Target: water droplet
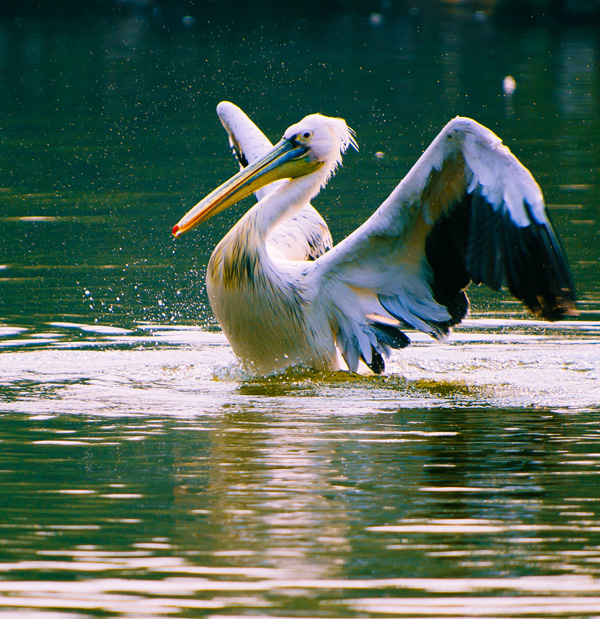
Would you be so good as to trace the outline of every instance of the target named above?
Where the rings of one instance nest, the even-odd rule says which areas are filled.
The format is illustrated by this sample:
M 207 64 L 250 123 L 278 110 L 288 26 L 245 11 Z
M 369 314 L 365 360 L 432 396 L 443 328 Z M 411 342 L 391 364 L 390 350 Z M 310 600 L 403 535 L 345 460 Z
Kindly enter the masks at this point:
M 196 22 L 196 20 L 193 16 L 189 15 L 187 15 L 182 18 L 182 25 L 187 28 L 190 28 L 194 26 Z
M 504 93 L 508 96 L 512 95 L 517 87 L 516 81 L 511 75 L 507 75 L 504 79 L 502 84 Z
M 383 23 L 384 19 L 383 15 L 379 13 L 374 12 L 370 14 L 369 18 L 369 22 L 371 26 L 379 26 Z

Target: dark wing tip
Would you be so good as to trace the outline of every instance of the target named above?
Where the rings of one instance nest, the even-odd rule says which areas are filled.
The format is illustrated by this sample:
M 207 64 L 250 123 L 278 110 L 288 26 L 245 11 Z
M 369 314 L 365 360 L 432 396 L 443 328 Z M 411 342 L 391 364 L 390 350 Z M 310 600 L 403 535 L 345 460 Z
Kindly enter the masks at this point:
M 231 150 L 238 162 L 241 167 L 244 168 L 248 166 L 249 162 L 238 140 L 234 136 L 231 132 L 229 134 Z
M 370 368 L 373 373 L 378 375 L 382 374 L 385 370 L 385 362 L 382 355 L 373 348 L 371 349 L 372 357 L 372 361 L 368 364 L 361 354 L 361 358 L 366 365 Z
M 570 317 L 575 317 L 579 315 L 579 312 L 576 307 L 574 300 L 568 296 L 570 292 L 566 290 L 564 297 L 555 296 L 554 301 L 551 305 L 547 303 L 545 299 L 540 299 L 539 309 L 535 308 L 532 310 L 537 315 L 545 320 L 552 322 L 558 321 Z
M 396 326 L 392 324 L 388 324 L 371 319 L 368 322 L 375 332 L 377 339 L 384 344 L 395 349 L 401 349 L 406 347 L 410 344 L 410 340 L 407 335 Z
M 433 325 L 443 334 L 465 317 L 468 311 L 468 300 L 464 291 L 470 282 L 483 283 L 498 291 L 503 285 L 535 315 L 543 320 L 554 321 L 577 315 L 573 280 L 566 257 L 549 219 L 539 222 L 534 215 L 531 205 L 523 203 L 529 221 L 528 225 L 517 225 L 506 207 L 499 208 L 491 205 L 484 196 L 479 185 L 471 194 L 467 194 L 437 219 L 426 239 L 426 256 L 433 273 L 431 288 L 437 302 L 445 306 L 452 318 L 446 323 Z
M 467 269 L 465 264 L 470 224 L 470 199 L 467 197 L 457 202 L 437 219 L 425 240 L 425 254 L 433 273 L 433 280 L 430 285 L 435 300 L 446 308 L 451 319 L 443 323 L 437 322 L 431 324 L 441 335 L 446 335 L 451 327 L 459 323 L 467 315 L 469 308 L 469 302 L 465 291 L 471 280 L 471 276 Z
M 530 221 L 529 225 L 521 227 L 516 226 L 507 214 L 503 219 L 506 258 L 505 273 L 507 286 L 513 295 L 518 298 L 537 316 L 549 321 L 557 321 L 569 316 L 577 315 L 573 278 L 564 252 L 549 220 L 539 223 L 533 215 L 531 206 L 524 202 Z
M 377 317 L 373 316 L 367 321 L 373 330 L 378 341 L 378 344 L 387 356 L 389 353 L 389 348 L 401 349 L 407 347 L 410 343 L 409 338 L 396 325 L 384 323 L 377 320 Z M 382 374 L 385 369 L 385 361 L 383 355 L 372 346 L 371 349 L 371 363 L 367 362 L 361 353 L 361 360 L 376 374 Z

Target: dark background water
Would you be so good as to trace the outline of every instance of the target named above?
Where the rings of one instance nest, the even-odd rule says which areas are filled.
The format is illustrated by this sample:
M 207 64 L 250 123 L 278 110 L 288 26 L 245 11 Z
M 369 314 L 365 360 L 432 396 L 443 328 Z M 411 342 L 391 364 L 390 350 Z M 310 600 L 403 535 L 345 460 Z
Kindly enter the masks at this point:
M 600 295 L 597 272 L 600 255 L 597 199 L 600 163 L 598 39 L 597 25 L 578 22 L 564 27 L 556 21 L 506 20 L 468 6 L 462 10 L 425 5 L 420 11 L 324 11 L 313 21 L 301 13 L 248 9 L 230 20 L 215 8 L 187 13 L 184 6 L 156 13 L 121 10 L 117 16 L 9 15 L 0 21 L 0 137 L 1 143 L 0 316 L 10 324 L 30 326 L 54 319 L 125 326 L 147 321 L 215 326 L 204 294 L 204 267 L 213 246 L 240 214 L 231 211 L 177 242 L 169 236 L 172 226 L 193 203 L 236 170 L 214 110 L 219 101 L 227 98 L 244 108 L 273 140 L 304 115 L 317 111 L 344 117 L 357 133 L 361 152 L 348 154 L 343 168 L 317 202 L 338 241 L 365 220 L 393 188 L 447 120 L 458 114 L 471 116 L 498 133 L 531 170 L 541 184 L 572 265 L 584 313 L 596 314 Z M 519 311 L 504 298 L 475 290 L 474 311 Z M 501 82 L 511 74 L 518 84 L 512 98 L 503 94 Z

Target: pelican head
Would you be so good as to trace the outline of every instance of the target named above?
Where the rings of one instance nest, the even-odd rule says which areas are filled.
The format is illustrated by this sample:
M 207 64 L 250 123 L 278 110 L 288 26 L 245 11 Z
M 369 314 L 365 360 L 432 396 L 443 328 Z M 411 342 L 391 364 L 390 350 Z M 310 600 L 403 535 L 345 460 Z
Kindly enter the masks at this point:
M 243 169 L 208 195 L 191 209 L 173 228 L 173 235 L 177 237 L 272 182 L 283 179 L 294 179 L 319 172 L 318 188 L 325 184 L 337 166 L 341 163 L 342 155 L 350 145 L 357 149 L 353 131 L 348 127 L 343 119 L 327 117 L 319 114 L 312 114 L 287 129 L 282 138 L 265 156 Z

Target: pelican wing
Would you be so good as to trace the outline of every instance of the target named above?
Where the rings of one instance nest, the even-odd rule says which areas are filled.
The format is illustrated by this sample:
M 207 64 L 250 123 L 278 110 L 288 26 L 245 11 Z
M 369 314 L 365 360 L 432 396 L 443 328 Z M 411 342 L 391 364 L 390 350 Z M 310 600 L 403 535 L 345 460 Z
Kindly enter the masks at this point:
M 494 133 L 470 119 L 456 118 L 447 124 L 404 179 L 369 220 L 332 250 L 317 260 L 315 268 L 319 292 L 328 298 L 338 344 L 350 368 L 356 370 L 359 356 L 376 369 L 389 346 L 399 348 L 409 343 L 399 328 L 405 325 L 439 337 L 443 336 L 468 313 L 468 301 L 465 291 L 470 282 L 484 283 L 496 290 L 504 285 L 535 314 L 547 320 L 556 320 L 575 312 L 573 285 L 568 264 L 549 220 L 541 190 L 531 175 Z
M 325 221 L 312 205 L 307 203 L 299 212 L 282 222 L 270 235 L 267 242 L 269 250 L 290 260 L 314 260 L 333 247 L 331 235 Z M 262 157 L 274 147 L 262 132 L 239 107 L 229 102 L 223 101 L 217 107 L 217 113 L 229 136 L 230 147 L 242 169 Z M 280 184 L 286 181 L 276 181 L 258 190 L 255 194 L 258 201 L 270 193 Z

